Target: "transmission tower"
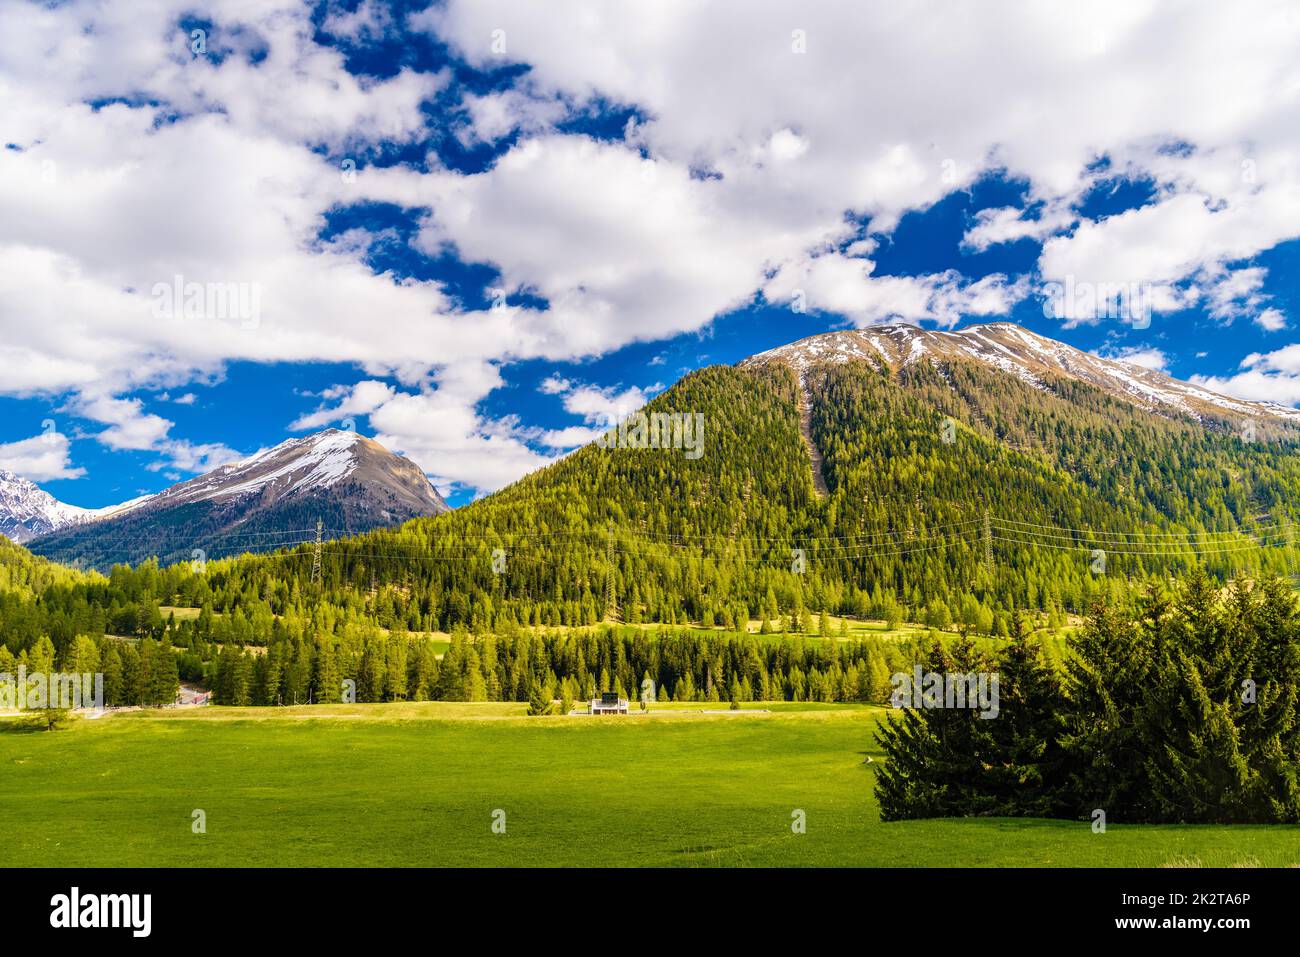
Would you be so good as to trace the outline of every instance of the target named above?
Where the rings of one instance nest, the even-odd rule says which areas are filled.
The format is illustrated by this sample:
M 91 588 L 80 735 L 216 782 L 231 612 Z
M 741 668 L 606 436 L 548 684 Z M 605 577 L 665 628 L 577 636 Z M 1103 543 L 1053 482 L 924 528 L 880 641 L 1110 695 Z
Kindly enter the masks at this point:
M 990 511 L 986 508 L 984 512 L 983 529 L 984 553 L 984 563 L 987 570 L 991 573 L 993 566 L 992 537 L 992 532 Z
M 311 578 L 313 584 L 319 586 L 321 577 L 322 541 L 322 535 L 323 527 L 322 522 L 319 518 L 316 524 L 316 536 L 314 544 Z
M 1294 555 L 1294 530 L 1289 516 L 1282 517 L 1283 535 L 1287 573 L 1289 579 L 1295 580 Z
M 617 620 L 618 612 L 615 595 L 615 588 L 614 577 L 615 573 L 614 552 L 614 534 L 612 524 L 608 527 L 606 547 L 606 559 L 607 569 L 605 595 L 605 619 L 612 621 Z

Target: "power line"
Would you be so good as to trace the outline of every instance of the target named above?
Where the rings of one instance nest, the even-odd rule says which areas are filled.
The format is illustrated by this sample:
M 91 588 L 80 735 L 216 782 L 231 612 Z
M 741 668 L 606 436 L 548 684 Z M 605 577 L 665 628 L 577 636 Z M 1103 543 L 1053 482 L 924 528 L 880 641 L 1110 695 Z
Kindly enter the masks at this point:
M 1094 536 L 1105 535 L 1110 537 L 1131 536 L 1158 538 L 1162 537 L 1185 538 L 1192 534 L 1211 535 L 1228 535 L 1239 534 L 1241 530 L 1231 530 L 1199 533 L 1179 532 L 1127 532 L 1101 533 L 1094 529 L 1079 529 L 1068 526 L 1037 524 L 999 517 L 993 520 L 999 524 L 1021 526 L 1038 529 L 1074 532 L 1081 535 Z M 1257 530 L 1266 530 L 1270 528 L 1281 527 L 1278 525 L 1271 526 L 1257 526 Z
M 208 560 L 237 560 L 244 555 L 266 560 L 307 556 L 303 550 L 268 554 L 273 549 L 299 549 L 312 544 L 311 583 L 321 585 L 325 549 L 346 562 L 357 559 L 465 562 L 482 555 L 505 539 L 521 543 L 511 547 L 526 563 L 544 565 L 557 564 L 550 557 L 528 553 L 546 546 L 549 552 L 557 541 L 592 541 L 597 536 L 603 537 L 606 563 L 605 601 L 607 612 L 617 607 L 614 578 L 615 548 L 655 558 L 685 554 L 690 560 L 759 564 L 771 562 L 779 547 L 764 548 L 764 543 L 778 542 L 805 549 L 814 556 L 826 559 L 888 558 L 954 547 L 982 547 L 984 565 L 992 567 L 992 542 L 1065 551 L 1102 549 L 1110 554 L 1166 558 L 1237 553 L 1257 548 L 1286 546 L 1288 567 L 1292 566 L 1293 533 L 1288 519 L 1247 531 L 1204 533 L 1159 533 L 1107 532 L 999 518 L 986 509 L 984 517 L 934 526 L 918 537 L 907 537 L 898 529 L 842 536 L 772 536 L 755 539 L 689 534 L 630 532 L 619 535 L 612 525 L 603 530 L 505 535 L 494 533 L 473 539 L 449 538 L 424 544 L 399 542 L 383 551 L 370 550 L 383 542 L 372 539 L 325 541 L 323 522 L 317 521 L 314 539 L 284 538 L 251 542 L 239 551 Z M 270 537 L 275 533 L 246 533 L 251 537 Z M 982 525 L 973 542 L 971 525 Z M 722 547 L 714 554 L 707 550 L 715 543 Z M 745 554 L 753 550 L 767 554 Z

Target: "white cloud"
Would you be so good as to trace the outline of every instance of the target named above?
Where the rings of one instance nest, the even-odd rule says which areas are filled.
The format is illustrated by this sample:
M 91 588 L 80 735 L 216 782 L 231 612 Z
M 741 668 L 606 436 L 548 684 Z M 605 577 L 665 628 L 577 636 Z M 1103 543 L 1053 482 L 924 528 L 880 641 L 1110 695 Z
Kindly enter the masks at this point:
M 548 430 L 543 433 L 540 440 L 548 447 L 554 449 L 573 449 L 596 440 L 606 431 L 605 429 L 583 426 L 570 426 L 555 430 Z
M 395 392 L 392 386 L 376 380 L 364 380 L 349 388 L 336 386 L 326 390 L 326 397 L 343 399 L 339 404 L 331 408 L 323 406 L 314 412 L 302 415 L 288 426 L 291 431 L 313 430 L 360 415 L 369 415 L 394 398 Z
M 79 416 L 109 425 L 107 429 L 96 436 L 102 443 L 115 450 L 147 450 L 155 448 L 166 438 L 173 423 L 159 415 L 143 412 L 143 402 L 139 399 L 120 399 L 102 395 L 98 395 L 80 400 L 69 408 Z
M 1231 376 L 1192 376 L 1191 381 L 1224 394 L 1251 400 L 1273 402 L 1290 405 L 1300 405 L 1300 344 L 1291 344 L 1273 352 L 1249 354 L 1241 363 L 1241 371 Z
M 1008 282 L 1007 277 L 998 273 L 970 283 L 954 272 L 913 277 L 873 276 L 874 262 L 828 254 L 784 265 L 763 288 L 767 301 L 811 310 L 842 313 L 859 326 L 892 321 L 916 322 L 931 321 L 948 328 L 969 316 L 1003 315 L 1028 294 L 1028 284 Z
M 69 403 L 65 410 L 83 418 L 104 424 L 109 427 L 93 435 L 100 442 L 113 450 L 154 451 L 164 457 L 146 467 L 156 471 L 166 468 L 189 472 L 204 472 L 240 458 L 240 453 L 220 443 L 196 443 L 171 437 L 172 421 L 145 411 L 143 401 L 137 398 L 125 399 L 99 394 L 83 394 Z
M 1106 284 L 1149 283 L 1159 287 L 1194 280 L 1190 295 L 1157 302 L 1157 310 L 1166 311 L 1192 305 L 1204 294 L 1210 315 L 1226 320 L 1259 306 L 1258 292 L 1265 271 L 1258 268 L 1228 270 L 1227 263 L 1245 260 L 1297 234 L 1300 220 L 1300 184 L 1292 180 L 1275 184 L 1266 190 L 1241 185 L 1220 196 L 1189 188 L 1154 203 L 1099 220 L 1082 222 L 1071 235 L 1050 238 L 1044 243 L 1038 267 L 1045 279 Z M 1187 160 L 1188 173 L 1197 164 Z M 1219 162 L 1231 166 L 1231 157 Z
M 370 416 L 376 440 L 388 448 L 405 454 L 424 469 L 440 487 L 460 485 L 482 492 L 494 490 L 550 462 L 550 458 L 534 451 L 521 436 L 517 422 L 482 420 L 460 397 L 437 390 L 415 394 L 399 392 Z
M 85 468 L 71 466 L 69 441 L 66 436 L 55 431 L 49 431 L 41 435 L 7 443 L 0 443 L 0 469 L 9 471 L 37 483 L 59 479 L 76 479 L 85 475 Z
M 976 213 L 976 224 L 967 231 L 963 238 L 963 246 L 978 252 L 986 251 L 990 246 L 1026 239 L 1042 240 L 1068 227 L 1076 217 L 1064 203 L 1058 202 L 1032 218 L 1026 216 L 1024 211 L 1015 207 L 986 208 Z
M 553 395 L 562 394 L 570 389 L 572 384 L 569 380 L 557 374 L 553 374 L 542 381 L 537 389 L 544 394 Z
M 1285 314 L 1281 310 L 1274 308 L 1268 308 L 1263 310 L 1252 320 L 1266 331 L 1271 332 L 1279 331 L 1288 325 Z
M 1112 350 L 1104 350 L 1098 354 L 1105 358 L 1113 359 L 1144 368 L 1164 372 L 1168 369 L 1168 357 L 1163 351 L 1155 347 L 1129 346 Z
M 1255 401 L 1272 402 L 1287 405 L 1300 405 L 1300 373 L 1277 373 L 1271 374 L 1258 370 L 1247 370 L 1228 377 L 1212 376 L 1193 376 L 1190 381 L 1222 394 Z
M 624 389 L 576 383 L 553 374 L 540 384 L 539 391 L 547 394 L 563 396 L 562 404 L 566 411 L 581 416 L 586 424 L 538 432 L 537 440 L 550 449 L 572 449 L 595 440 L 611 427 L 626 419 L 629 415 L 643 407 L 663 386 L 660 382 L 647 387 L 631 387 Z
M 1261 267 L 1251 267 L 1232 270 L 1218 269 L 1206 275 L 1210 287 L 1205 292 L 1208 312 L 1211 316 L 1229 322 L 1243 315 L 1258 312 L 1263 301 L 1261 293 L 1267 271 Z
M 805 206 L 837 217 L 846 208 L 877 215 L 884 225 L 967 184 L 982 171 L 999 166 L 1028 180 L 1033 194 L 1046 200 L 1072 195 L 1093 177 L 1088 166 L 1103 152 L 1119 159 L 1172 139 L 1205 149 L 1252 142 L 1260 182 L 1270 177 L 1275 145 L 1294 146 L 1296 134 L 1288 119 L 1300 92 L 1293 73 L 1295 17 L 1285 4 L 1264 1 L 1230 10 L 1207 2 L 1171 7 L 1117 0 L 1064 8 L 1003 0 L 960 9 L 939 0 L 909 4 L 906 18 L 878 5 L 727 2 L 676 5 L 646 0 L 605 8 L 578 0 L 556 0 L 543 6 L 509 0 L 452 0 L 414 18 L 452 40 L 477 63 L 500 62 L 489 46 L 493 30 L 504 30 L 509 59 L 529 63 L 533 87 L 642 105 L 649 117 L 636 132 L 653 154 L 717 170 L 773 215 L 796 192 Z M 782 130 L 794 130 L 809 147 L 796 168 L 746 169 L 753 154 Z M 797 52 L 790 35 L 796 26 L 806 38 L 806 52 Z M 1224 172 L 1242 179 L 1240 163 Z M 1166 168 L 1185 166 L 1165 156 Z M 769 190 L 750 190 L 760 179 Z
M 342 6 L 331 4 L 322 25 L 323 31 L 335 37 L 357 40 L 374 39 L 390 33 L 396 26 L 389 8 L 378 0 L 363 0 L 354 9 L 348 10 Z
M 470 122 L 457 132 L 461 141 L 467 145 L 485 142 L 495 142 L 517 131 L 536 133 L 563 119 L 567 112 L 567 105 L 556 97 L 536 97 L 519 90 L 509 89 L 482 94 L 467 93 L 462 99 L 462 106 L 469 114 Z
M 341 53 L 315 44 L 311 7 L 289 0 L 216 0 L 200 4 L 221 59 L 193 56 L 178 22 L 191 0 L 112 4 L 77 0 L 57 5 L 0 5 L 0 111 L 12 149 L 0 154 L 0 394 L 61 396 L 99 423 L 103 443 L 199 464 L 225 452 L 172 437 L 173 424 L 128 397 L 218 376 L 226 362 L 356 362 L 365 382 L 396 381 L 365 414 L 438 478 L 490 489 L 547 460 L 517 421 L 487 419 L 476 410 L 506 364 L 519 359 L 571 360 L 699 329 L 760 291 L 778 301 L 803 287 L 811 308 L 842 312 L 857 325 L 892 318 L 950 325 L 963 315 L 1000 315 L 1026 293 L 1013 277 L 880 276 L 869 258 L 897 221 L 996 169 L 1024 180 L 1038 220 L 1009 209 L 982 212 L 966 238 L 974 250 L 1026 236 L 1045 239 L 1041 276 L 1107 282 L 1148 279 L 1195 285 L 1156 303 L 1238 311 L 1268 329 L 1281 321 L 1257 288 L 1233 290 L 1243 261 L 1300 232 L 1300 91 L 1293 10 L 1280 3 L 1158 5 L 1147 0 L 1067 6 L 998 0 L 973 6 L 920 0 L 902 18 L 885 6 L 722 0 L 711 4 L 449 1 L 413 17 L 480 65 L 530 64 L 518 88 L 463 96 L 466 144 L 518 134 L 519 142 L 489 170 L 469 177 L 444 168 L 362 168 L 352 183 L 314 146 L 343 157 L 377 143 L 417 143 L 429 133 L 422 105 L 451 82 L 449 71 L 367 80 L 347 73 Z M 505 287 L 545 297 L 550 308 L 461 312 L 439 284 L 375 275 L 365 262 L 364 232 L 316 242 L 326 210 L 366 199 L 428 209 L 420 246 L 498 267 Z M 150 314 L 149 289 L 178 275 L 197 282 L 253 282 L 261 291 L 261 321 L 253 326 L 215 319 L 160 321 Z M 1069 229 L 1103 155 L 1116 173 L 1156 183 L 1156 204 Z M 553 132 L 561 112 L 600 102 L 637 106 L 642 117 L 618 143 Z M 371 39 L 395 29 L 384 7 L 368 0 L 351 10 L 331 4 L 322 27 L 337 36 Z M 504 30 L 508 55 L 492 54 L 492 30 Z M 794 28 L 806 33 L 806 53 L 791 47 Z M 130 99 L 92 110 L 87 100 Z
M 163 460 L 152 463 L 146 467 L 153 471 L 169 470 L 167 475 L 175 475 L 180 472 L 203 473 L 246 457 L 239 452 L 221 443 L 194 443 L 184 440 L 167 440 L 159 443 L 153 448 L 164 456 Z
M 466 258 L 499 266 L 508 289 L 528 289 L 548 300 L 550 309 L 536 314 L 502 307 L 489 314 L 501 317 L 509 336 L 501 346 L 515 356 L 540 356 L 561 359 L 601 353 L 632 342 L 659 339 L 697 330 L 718 313 L 745 303 L 762 281 L 764 265 L 847 230 L 843 222 L 825 223 L 800 215 L 788 223 L 763 222 L 734 204 L 737 198 L 717 180 L 693 178 L 689 166 L 664 160 L 647 160 L 625 147 L 578 136 L 551 135 L 532 139 L 509 151 L 492 169 L 477 175 L 435 177 L 425 185 L 425 200 L 434 199 L 434 212 L 420 238 L 430 252 L 451 244 Z M 392 197 L 401 197 L 404 184 L 396 184 Z
M 633 386 L 621 391 L 615 388 L 604 388 L 585 384 L 566 393 L 563 404 L 566 411 L 582 417 L 586 423 L 599 429 L 606 429 L 619 423 L 648 403 L 655 393 L 662 390 L 662 385 L 658 384 L 644 388 Z

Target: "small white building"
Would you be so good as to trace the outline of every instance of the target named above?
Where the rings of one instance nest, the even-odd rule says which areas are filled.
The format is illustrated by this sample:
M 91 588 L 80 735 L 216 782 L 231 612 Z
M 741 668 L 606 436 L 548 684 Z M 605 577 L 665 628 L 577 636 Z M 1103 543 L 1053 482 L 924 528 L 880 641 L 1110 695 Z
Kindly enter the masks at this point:
M 621 714 L 625 715 L 629 713 L 628 700 L 619 697 L 612 693 L 603 693 L 600 698 L 593 698 L 590 703 L 590 711 L 591 715 L 606 714 Z

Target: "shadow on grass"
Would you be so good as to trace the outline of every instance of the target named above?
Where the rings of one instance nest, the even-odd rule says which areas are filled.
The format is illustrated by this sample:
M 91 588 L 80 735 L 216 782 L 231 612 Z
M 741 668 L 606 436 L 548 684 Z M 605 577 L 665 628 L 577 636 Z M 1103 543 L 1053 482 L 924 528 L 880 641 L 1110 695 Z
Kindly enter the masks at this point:
M 24 734 L 41 732 L 46 730 L 45 721 L 38 722 L 28 718 L 0 718 L 0 734 Z
M 60 730 L 66 730 L 72 722 L 68 717 L 57 717 L 52 719 L 42 714 L 36 715 L 23 715 L 8 717 L 0 717 L 0 734 L 24 734 Z

